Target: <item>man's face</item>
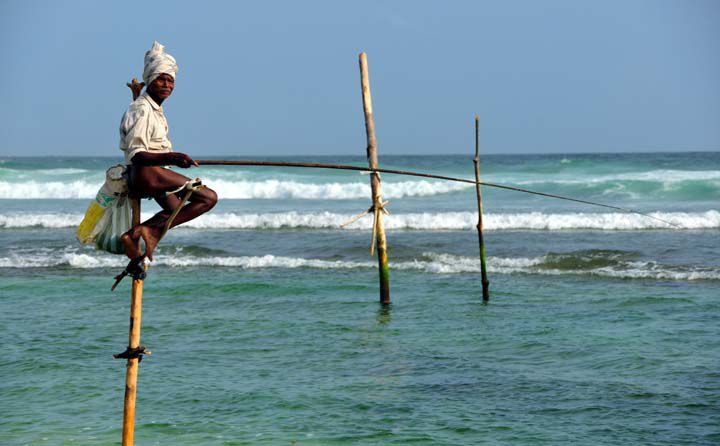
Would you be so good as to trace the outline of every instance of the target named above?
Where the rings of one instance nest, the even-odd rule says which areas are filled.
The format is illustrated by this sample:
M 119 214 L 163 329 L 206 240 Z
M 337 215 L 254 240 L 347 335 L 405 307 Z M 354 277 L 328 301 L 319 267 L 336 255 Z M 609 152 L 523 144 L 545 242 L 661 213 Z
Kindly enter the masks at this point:
M 167 99 L 171 95 L 174 88 L 174 79 L 171 75 L 167 74 L 161 74 L 154 80 L 150 84 L 147 88 L 148 92 L 154 97 L 161 100 L 161 101 Z

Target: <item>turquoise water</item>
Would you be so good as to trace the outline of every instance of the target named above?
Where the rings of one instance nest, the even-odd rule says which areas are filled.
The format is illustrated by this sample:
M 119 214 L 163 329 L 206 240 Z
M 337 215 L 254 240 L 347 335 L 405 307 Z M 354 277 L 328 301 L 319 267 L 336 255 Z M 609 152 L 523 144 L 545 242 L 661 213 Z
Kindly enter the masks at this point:
M 369 255 L 369 219 L 342 230 L 339 225 L 369 205 L 368 176 L 334 172 L 220 168 L 191 171 L 217 190 L 222 201 L 210 215 L 172 231 L 162 244 L 144 287 L 142 342 L 154 353 L 140 364 L 136 444 L 180 445 L 303 444 L 359 445 L 372 444 L 571 444 L 604 445 L 628 444 L 707 445 L 720 443 L 720 342 L 719 314 L 720 154 L 690 154 L 489 156 L 483 159 L 483 179 L 637 209 L 674 222 L 675 228 L 637 215 L 485 189 L 491 304 L 481 304 L 473 188 L 383 175 L 392 214 L 388 217 L 393 305 L 378 306 L 376 262 Z M 76 244 L 73 231 L 112 160 L 4 158 L 0 166 L 0 335 L 7 341 L 2 361 L 0 443 L 11 445 L 120 444 L 125 366 L 111 355 L 125 349 L 128 328 L 129 282 L 112 294 L 108 289 L 124 260 Z M 472 178 L 470 157 L 381 157 L 382 165 Z M 315 161 L 363 164 L 361 158 L 327 157 Z

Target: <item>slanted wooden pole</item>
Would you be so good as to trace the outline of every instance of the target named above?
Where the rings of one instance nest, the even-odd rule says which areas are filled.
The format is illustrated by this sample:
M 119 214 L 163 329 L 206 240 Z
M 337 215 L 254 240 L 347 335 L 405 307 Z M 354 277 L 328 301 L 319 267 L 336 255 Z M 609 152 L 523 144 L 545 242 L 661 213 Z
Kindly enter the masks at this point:
M 122 446 L 132 446 L 134 441 L 134 431 L 137 385 L 139 362 L 141 358 L 136 355 L 127 359 L 127 367 L 125 385 L 124 410 L 122 438 Z M 142 307 L 142 302 L 143 280 L 138 280 L 134 279 L 132 283 L 129 335 L 128 350 L 138 349 L 140 346 L 140 338 Z M 132 222 L 134 226 L 140 223 L 140 200 L 137 198 L 132 198 Z
M 390 303 L 389 288 L 389 271 L 388 266 L 387 243 L 383 220 L 384 215 L 381 191 L 381 181 L 378 172 L 373 172 L 371 176 L 372 200 L 374 211 L 374 230 L 375 246 L 377 250 L 379 266 L 380 298 L 380 302 L 385 305 Z M 364 112 L 367 142 L 367 157 L 370 169 L 378 169 L 377 146 L 373 114 L 369 77 L 366 54 L 364 52 L 359 55 L 359 61 L 361 76 L 362 95 Z
M 483 302 L 489 302 L 489 283 L 487 275 L 486 261 L 485 246 L 483 232 L 483 207 L 480 186 L 479 152 L 479 118 L 476 114 L 475 119 L 475 156 L 473 161 L 475 169 L 476 188 L 478 208 L 478 221 L 477 225 L 481 267 L 481 278 L 483 294 Z

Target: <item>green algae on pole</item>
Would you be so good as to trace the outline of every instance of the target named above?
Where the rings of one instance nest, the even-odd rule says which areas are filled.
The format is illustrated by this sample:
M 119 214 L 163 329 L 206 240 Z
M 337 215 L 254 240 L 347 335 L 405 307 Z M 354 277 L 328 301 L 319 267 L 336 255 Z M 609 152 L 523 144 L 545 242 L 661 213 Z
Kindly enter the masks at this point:
M 369 167 L 374 171 L 371 175 L 372 203 L 374 215 L 373 238 L 377 248 L 379 269 L 380 295 L 380 302 L 385 305 L 390 303 L 389 290 L 389 275 L 387 249 L 387 243 L 383 220 L 384 212 L 381 194 L 381 182 L 378 172 L 377 145 L 374 122 L 369 77 L 366 54 L 364 52 L 359 55 L 359 62 L 361 74 L 361 84 L 367 143 L 367 156 Z
M 479 243 L 479 250 L 481 266 L 481 278 L 483 297 L 484 302 L 489 302 L 489 281 L 487 277 L 486 259 L 485 246 L 483 232 L 483 206 L 480 185 L 479 152 L 479 118 L 476 114 L 475 119 L 475 156 L 473 160 L 476 180 L 475 184 L 477 197 L 478 213 L 478 220 L 477 227 Z

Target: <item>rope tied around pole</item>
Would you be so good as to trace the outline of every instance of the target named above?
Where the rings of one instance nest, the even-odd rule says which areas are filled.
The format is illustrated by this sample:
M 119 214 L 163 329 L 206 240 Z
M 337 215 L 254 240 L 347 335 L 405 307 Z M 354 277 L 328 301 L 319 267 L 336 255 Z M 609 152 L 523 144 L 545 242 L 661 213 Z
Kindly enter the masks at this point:
M 343 228 L 355 222 L 369 213 L 373 213 L 373 217 L 372 238 L 370 250 L 370 256 L 374 255 L 374 249 L 377 237 L 377 225 L 379 212 L 382 212 L 386 215 L 390 215 L 390 211 L 385 207 L 390 201 L 383 201 L 385 202 L 380 202 L 371 206 L 366 210 L 359 214 L 353 217 L 344 223 L 339 226 Z
M 124 352 L 117 354 L 113 354 L 114 359 L 132 359 L 137 358 L 139 363 L 143 360 L 143 355 L 149 355 L 153 354 L 144 346 L 140 345 L 134 349 L 128 346 Z
M 353 217 L 344 223 L 342 223 L 339 227 L 344 228 L 355 222 L 364 216 L 374 211 L 374 205 L 373 205 L 368 208 L 368 209 Z
M 344 228 L 355 222 L 366 215 L 374 211 L 376 205 L 371 205 L 368 209 L 356 215 L 340 225 L 341 228 Z M 385 207 L 390 201 L 386 201 L 381 204 L 381 208 L 385 214 L 385 215 L 389 215 L 390 213 Z

